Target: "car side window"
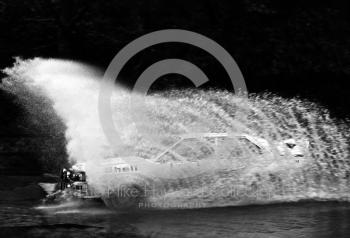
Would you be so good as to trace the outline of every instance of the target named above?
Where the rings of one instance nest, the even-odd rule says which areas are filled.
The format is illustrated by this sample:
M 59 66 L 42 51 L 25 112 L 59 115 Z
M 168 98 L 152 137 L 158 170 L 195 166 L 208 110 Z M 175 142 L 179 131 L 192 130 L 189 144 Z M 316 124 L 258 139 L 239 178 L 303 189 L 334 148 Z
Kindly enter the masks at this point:
M 241 142 L 244 147 L 245 148 L 249 150 L 249 152 L 252 152 L 256 154 L 262 154 L 262 149 L 254 143 L 249 140 L 246 138 L 240 138 L 239 141 Z

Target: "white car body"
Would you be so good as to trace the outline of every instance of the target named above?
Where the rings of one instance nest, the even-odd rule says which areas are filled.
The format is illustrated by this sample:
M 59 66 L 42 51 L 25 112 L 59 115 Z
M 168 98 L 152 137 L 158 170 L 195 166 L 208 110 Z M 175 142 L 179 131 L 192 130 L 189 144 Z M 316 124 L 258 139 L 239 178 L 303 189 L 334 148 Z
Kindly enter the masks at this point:
M 105 173 L 121 174 L 130 173 L 143 173 L 161 177 L 166 177 L 171 175 L 173 170 L 189 169 L 194 167 L 193 171 L 198 170 L 198 173 L 211 169 L 230 166 L 235 170 L 243 169 L 244 166 L 238 164 L 232 165 L 232 159 L 222 159 L 218 160 L 212 159 L 205 159 L 198 161 L 189 161 L 185 158 L 174 151 L 174 148 L 181 143 L 187 140 L 193 139 L 204 140 L 209 138 L 213 139 L 220 138 L 232 138 L 236 140 L 245 139 L 261 150 L 261 159 L 268 158 L 272 158 L 277 154 L 280 156 L 283 163 L 287 163 L 294 167 L 300 167 L 305 163 L 305 159 L 309 146 L 308 140 L 297 140 L 292 138 L 284 140 L 280 142 L 270 142 L 266 139 L 246 134 L 213 133 L 200 133 L 198 134 L 189 134 L 181 136 L 180 139 L 171 145 L 162 152 L 153 158 L 149 159 L 133 156 L 135 157 L 119 158 L 121 157 L 107 158 L 102 164 Z M 174 155 L 177 159 L 177 161 L 164 161 L 163 157 L 168 153 Z M 267 160 L 264 164 L 269 164 Z M 276 163 L 272 166 L 276 167 Z

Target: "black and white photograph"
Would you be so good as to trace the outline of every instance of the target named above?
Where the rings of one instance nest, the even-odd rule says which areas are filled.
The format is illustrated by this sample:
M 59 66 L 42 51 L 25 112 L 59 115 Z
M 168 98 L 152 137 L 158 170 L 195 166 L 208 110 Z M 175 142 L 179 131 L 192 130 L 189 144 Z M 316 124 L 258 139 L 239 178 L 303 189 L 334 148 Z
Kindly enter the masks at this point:
M 350 2 L 346 0 L 122 0 L 0 0 L 0 238 L 7 238 L 71 238 L 99 237 L 168 238 L 350 238 Z

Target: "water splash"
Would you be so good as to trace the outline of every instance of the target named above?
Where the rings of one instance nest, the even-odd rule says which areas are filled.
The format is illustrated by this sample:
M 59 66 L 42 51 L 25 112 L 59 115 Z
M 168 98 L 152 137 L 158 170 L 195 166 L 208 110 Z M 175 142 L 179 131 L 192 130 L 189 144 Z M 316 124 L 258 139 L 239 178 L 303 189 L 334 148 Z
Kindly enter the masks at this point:
M 111 102 L 114 123 L 124 142 L 121 148 L 129 154 L 151 161 L 167 147 L 176 141 L 181 135 L 201 133 L 230 133 L 251 135 L 258 138 L 262 138 L 271 145 L 271 153 L 261 154 L 249 144 L 242 143 L 233 138 L 187 140 L 162 157 L 162 163 L 176 163 L 181 158 L 185 165 L 172 167 L 171 172 L 167 171 L 144 170 L 139 177 L 126 177 L 119 181 L 111 180 L 116 184 L 134 184 L 152 192 L 146 196 L 145 204 L 150 203 L 156 206 L 175 206 L 182 205 L 190 207 L 203 206 L 220 206 L 306 199 L 321 199 L 348 200 L 349 196 L 350 167 L 347 124 L 331 118 L 327 110 L 314 103 L 300 99 L 287 99 L 270 94 L 252 95 L 247 98 L 238 96 L 226 91 L 212 90 L 177 90 L 148 95 L 141 105 L 136 105 L 130 110 L 129 103 L 130 95 L 125 89 L 116 86 Z M 71 61 L 35 58 L 31 60 L 18 60 L 13 67 L 4 70 L 9 76 L 4 81 L 4 86 L 19 95 L 18 85 L 23 85 L 34 93 L 41 93 L 51 100 L 53 108 L 66 124 L 67 150 L 71 159 L 80 162 L 88 162 L 87 171 L 90 181 L 100 193 L 104 193 L 105 189 L 103 177 L 107 176 L 97 166 L 104 158 L 115 155 L 102 130 L 99 123 L 97 103 L 100 75 L 91 67 Z M 300 164 L 296 164 L 296 158 L 290 154 L 281 155 L 278 149 L 278 143 L 291 138 L 300 141 L 309 141 L 309 146 Z M 156 174 L 164 172 L 168 175 L 166 179 Z
M 104 139 L 103 135 L 100 131 L 97 114 L 97 96 L 96 92 L 98 87 L 98 71 L 88 66 L 71 61 L 67 61 L 51 59 L 46 60 L 38 58 L 30 60 L 23 60 L 17 59 L 14 67 L 5 69 L 4 72 L 10 76 L 3 80 L 4 87 L 9 90 L 20 96 L 25 93 L 29 95 L 24 100 L 26 105 L 32 105 L 30 94 L 38 94 L 43 95 L 49 98 L 55 111 L 64 122 L 67 128 L 65 133 L 67 140 L 67 150 L 71 160 L 92 160 L 103 157 L 106 152 L 103 147 L 108 144 Z M 33 104 L 31 108 L 36 107 Z

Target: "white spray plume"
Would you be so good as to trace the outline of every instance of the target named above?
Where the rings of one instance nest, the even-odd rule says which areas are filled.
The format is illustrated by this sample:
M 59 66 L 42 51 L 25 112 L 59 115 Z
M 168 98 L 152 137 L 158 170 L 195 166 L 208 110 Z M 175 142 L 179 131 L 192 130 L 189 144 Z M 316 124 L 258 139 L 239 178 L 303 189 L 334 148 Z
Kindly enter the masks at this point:
M 5 73 L 9 75 L 9 80 L 13 79 L 20 80 L 28 87 L 33 90 L 39 90 L 52 101 L 54 109 L 64 122 L 66 126 L 67 151 L 71 161 L 83 162 L 94 161 L 109 155 L 110 153 L 109 145 L 104 135 L 99 122 L 97 103 L 99 86 L 100 72 L 92 67 L 84 64 L 65 60 L 35 58 L 30 60 L 23 60 L 17 59 L 15 66 L 4 70 Z
M 337 120 L 331 118 L 328 112 L 315 104 L 297 99 L 285 99 L 272 95 L 259 95 L 242 98 L 229 92 L 214 90 L 205 91 L 177 90 L 148 96 L 145 101 L 147 108 L 146 113 L 141 114 L 136 110 L 129 110 L 125 90 L 121 89 L 114 93 L 111 99 L 111 104 L 114 122 L 123 142 L 144 159 L 152 160 L 166 148 L 176 142 L 176 135 L 210 132 L 248 134 L 274 142 L 281 142 L 287 139 L 304 139 L 310 142 L 307 153 L 297 161 L 304 161 L 300 167 L 290 155 L 282 157 L 277 151 L 265 155 L 239 157 L 235 152 L 238 144 L 233 141 L 219 145 L 205 146 L 209 143 L 190 142 L 173 150 L 187 160 L 183 167 L 174 168 L 171 181 L 159 179 L 154 173 L 140 170 L 148 178 L 145 182 L 155 181 L 159 189 L 170 188 L 163 194 L 154 196 L 151 201 L 165 201 L 181 203 L 200 201 L 209 206 L 237 205 L 249 202 L 244 197 L 237 200 L 225 195 L 224 191 L 229 191 L 235 184 L 242 187 L 244 192 L 256 187 L 267 188 L 274 192 L 274 198 L 259 198 L 260 202 L 285 201 L 304 199 L 349 199 L 349 172 L 350 168 L 348 138 L 348 125 L 340 126 Z M 71 159 L 80 162 L 91 162 L 87 168 L 90 184 L 95 184 L 101 193 L 104 184 L 98 180 L 101 176 L 106 177 L 97 166 L 102 159 L 112 155 L 112 151 L 100 125 L 98 109 L 99 82 L 101 75 L 91 67 L 71 61 L 35 58 L 31 60 L 18 60 L 13 67 L 4 70 L 9 76 L 5 83 L 11 84 L 11 80 L 23 82 L 28 88 L 40 91 L 52 101 L 54 109 L 66 124 L 67 151 Z M 198 167 L 183 168 L 191 163 L 210 158 L 217 159 L 219 155 L 232 161 L 232 165 L 223 167 L 219 162 L 215 168 L 210 162 L 208 168 L 214 173 L 202 174 Z M 161 159 L 166 162 L 176 162 L 174 155 L 168 154 Z M 142 122 L 136 129 L 131 122 L 135 117 Z M 284 188 L 296 188 L 286 194 Z M 147 137 L 149 132 L 156 132 L 156 136 Z M 139 183 L 131 180 L 125 183 Z M 201 176 L 193 176 L 195 171 Z M 218 147 L 223 148 L 216 153 Z M 202 190 L 205 196 L 201 198 Z

